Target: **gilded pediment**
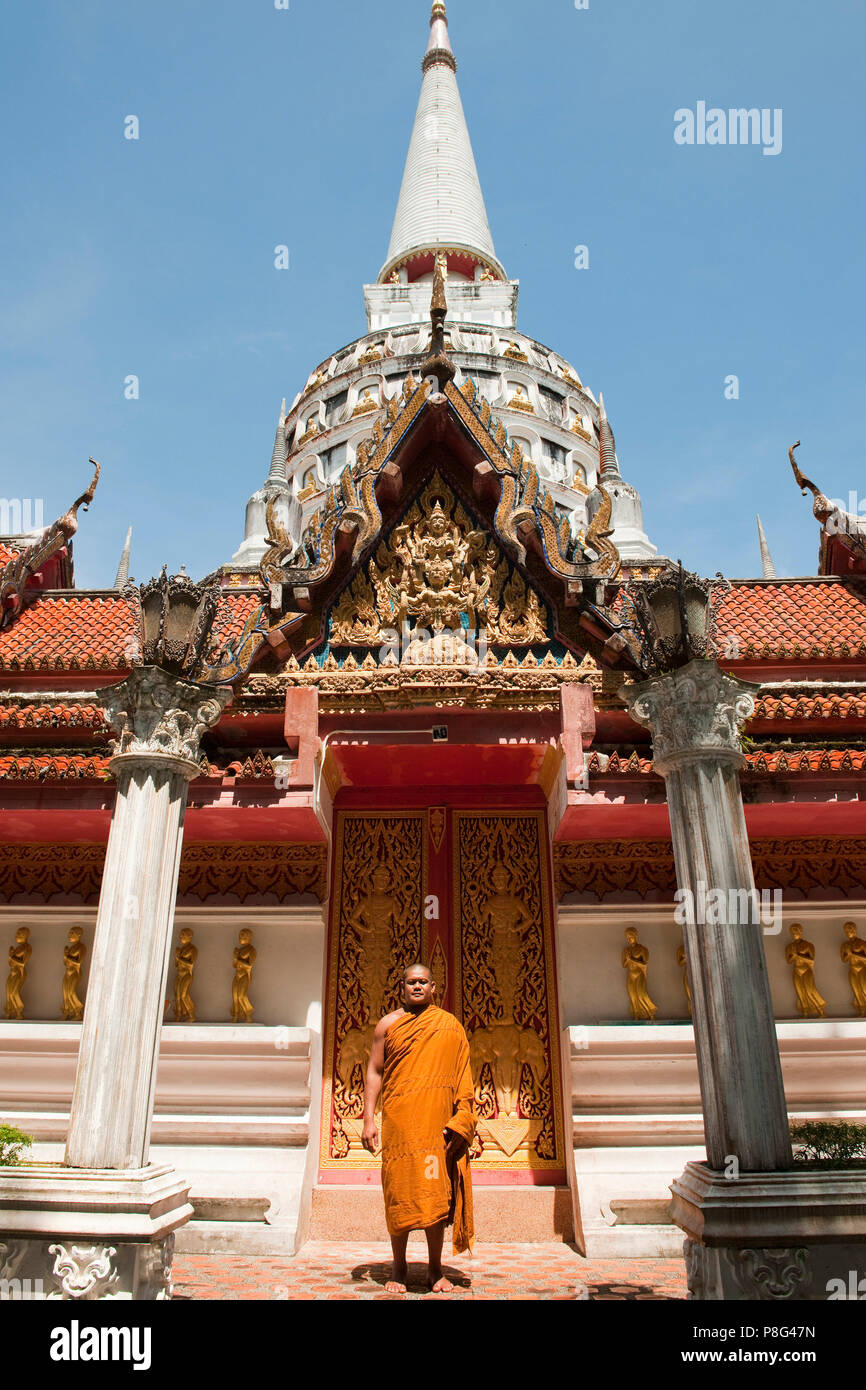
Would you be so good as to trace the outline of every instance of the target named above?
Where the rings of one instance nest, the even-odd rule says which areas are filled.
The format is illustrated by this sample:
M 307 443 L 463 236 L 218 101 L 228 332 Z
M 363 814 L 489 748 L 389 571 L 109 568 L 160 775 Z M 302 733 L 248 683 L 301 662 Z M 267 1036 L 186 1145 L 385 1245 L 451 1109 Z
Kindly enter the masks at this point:
M 550 641 L 549 611 L 487 530 L 479 525 L 438 470 L 337 600 L 330 617 L 330 644 L 334 647 L 389 648 L 398 642 L 404 659 L 422 659 L 425 644 L 444 654 L 450 646 L 454 660 L 460 660 L 466 645 L 474 652 L 478 642 L 487 646 L 525 647 Z

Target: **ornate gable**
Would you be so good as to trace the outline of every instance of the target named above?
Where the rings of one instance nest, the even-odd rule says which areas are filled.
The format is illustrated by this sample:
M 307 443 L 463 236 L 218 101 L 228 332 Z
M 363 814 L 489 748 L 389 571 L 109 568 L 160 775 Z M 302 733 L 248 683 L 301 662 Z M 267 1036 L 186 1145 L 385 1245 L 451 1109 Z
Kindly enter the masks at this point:
M 269 601 L 251 615 L 236 644 L 199 668 L 199 680 L 237 682 L 266 649 L 283 659 L 305 657 L 327 640 L 326 618 L 336 602 L 335 620 L 347 646 L 377 645 L 366 638 L 401 610 L 423 628 L 422 616 L 454 630 L 424 590 L 436 593 L 432 572 L 423 569 L 435 549 L 422 499 L 439 465 L 449 501 L 443 535 L 451 528 L 453 581 L 442 585 L 461 597 L 460 622 L 465 627 L 480 607 L 503 641 L 519 646 L 556 637 L 568 651 L 589 652 L 606 665 L 634 664 L 631 630 L 606 606 L 606 585 L 615 581 L 621 565 L 609 536 L 610 500 L 607 495 L 584 537 L 572 538 L 569 518 L 556 506 L 532 462 L 526 459 L 469 379 L 459 389 L 448 379 L 441 391 L 431 376 L 418 383 L 410 374 L 401 395 L 376 424 L 373 439 L 331 487 L 298 544 L 281 528 L 273 503 L 268 507 L 269 548 L 260 566 Z M 477 524 L 444 473 L 461 479 L 460 491 L 475 498 Z M 396 522 L 414 495 L 421 511 L 401 523 L 409 528 L 401 537 Z M 484 598 L 472 597 L 474 585 L 487 582 Z M 542 615 L 546 602 L 551 612 L 550 625 Z M 544 636 L 529 636 L 544 622 Z M 411 544 L 405 556 L 394 548 Z M 410 579 L 404 598 L 401 582 Z M 460 606 L 453 598 L 452 617 Z

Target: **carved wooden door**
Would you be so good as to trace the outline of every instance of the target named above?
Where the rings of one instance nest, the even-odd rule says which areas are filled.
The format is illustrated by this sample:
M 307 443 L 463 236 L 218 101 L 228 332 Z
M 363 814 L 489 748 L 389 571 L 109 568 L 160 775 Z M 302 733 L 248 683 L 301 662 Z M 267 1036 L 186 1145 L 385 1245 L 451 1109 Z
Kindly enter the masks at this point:
M 432 967 L 438 1003 L 461 1018 L 469 1036 L 482 1148 L 472 1162 L 475 1182 L 562 1184 L 565 1180 L 565 1134 L 548 841 L 544 810 L 475 810 L 464 803 L 387 812 L 347 811 L 337 813 L 326 1003 L 322 1138 L 319 1173 L 323 1181 L 378 1181 L 378 1163 L 361 1145 L 364 1074 L 374 1026 L 385 1011 L 398 1007 L 403 967 L 419 958 Z

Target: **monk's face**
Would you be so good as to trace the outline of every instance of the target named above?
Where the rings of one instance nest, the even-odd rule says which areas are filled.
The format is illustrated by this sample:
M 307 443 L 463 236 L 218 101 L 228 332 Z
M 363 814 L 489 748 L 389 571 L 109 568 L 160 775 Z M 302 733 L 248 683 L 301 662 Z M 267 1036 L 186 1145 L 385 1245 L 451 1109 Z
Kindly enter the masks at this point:
M 432 1004 L 435 987 L 429 972 L 422 967 L 410 969 L 404 980 L 404 1007 L 412 1011 L 422 1010 Z

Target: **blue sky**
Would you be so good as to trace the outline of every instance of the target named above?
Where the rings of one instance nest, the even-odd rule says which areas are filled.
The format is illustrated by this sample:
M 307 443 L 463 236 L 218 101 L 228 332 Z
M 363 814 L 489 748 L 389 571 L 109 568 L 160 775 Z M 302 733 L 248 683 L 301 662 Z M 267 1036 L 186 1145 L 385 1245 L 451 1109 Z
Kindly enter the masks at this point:
M 2 14 L 2 176 L 0 372 L 4 496 L 44 496 L 46 522 L 63 511 L 89 478 L 88 454 L 103 463 L 103 479 L 75 544 L 79 587 L 111 584 L 127 524 L 134 523 L 132 573 L 141 582 L 166 563 L 199 577 L 230 557 L 242 538 L 245 500 L 266 475 L 281 395 L 291 400 L 321 359 L 364 332 L 362 284 L 375 278 L 385 255 L 417 99 L 429 16 L 428 0 L 294 0 L 282 11 L 270 0 L 148 0 L 148 4 L 20 2 Z M 866 496 L 862 415 L 864 274 L 863 85 L 866 9 L 859 0 L 733 0 L 712 7 L 689 0 L 590 0 L 586 11 L 569 0 L 452 0 L 447 9 L 463 98 L 498 256 L 521 283 L 519 327 L 568 357 L 594 392 L 603 389 L 624 475 L 642 490 L 646 530 L 662 551 L 705 573 L 758 574 L 754 514 L 760 511 L 780 575 L 814 573 L 819 531 L 788 470 L 787 445 L 801 437 L 800 465 L 833 497 Z M 766 157 L 759 147 L 676 145 L 674 111 L 707 106 L 782 108 L 782 153 Z M 275 271 L 273 247 L 289 245 L 291 269 Z M 574 270 L 575 245 L 590 247 L 590 269 Z M 123 139 L 126 115 L 139 116 L 140 140 Z M 140 400 L 123 398 L 128 374 L 140 377 Z M 739 400 L 724 399 L 727 375 L 739 376 Z

